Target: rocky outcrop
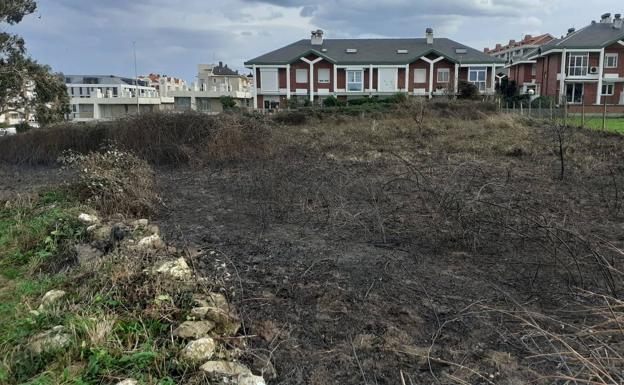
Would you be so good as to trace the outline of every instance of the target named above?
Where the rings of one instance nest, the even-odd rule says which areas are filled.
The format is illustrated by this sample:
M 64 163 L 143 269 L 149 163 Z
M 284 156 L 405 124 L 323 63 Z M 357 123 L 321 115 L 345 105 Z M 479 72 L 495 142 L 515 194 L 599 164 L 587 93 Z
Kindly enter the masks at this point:
M 99 223 L 99 219 L 97 216 L 84 213 L 81 213 L 78 217 L 79 221 L 86 226 L 91 226 L 96 224 Z
M 51 353 L 68 347 L 71 343 L 71 336 L 66 331 L 65 326 L 59 325 L 48 330 L 33 337 L 31 341 L 28 345 L 29 350 L 33 353 L 37 355 L 44 353 Z
M 242 375 L 248 375 L 252 374 L 250 369 L 240 363 L 221 360 L 216 361 L 208 361 L 199 368 L 210 375 L 217 376 L 238 377 Z
M 185 321 L 173 331 L 173 334 L 179 337 L 184 338 L 199 338 L 205 336 L 207 336 L 210 331 L 214 329 L 215 323 L 211 321 Z
M 167 261 L 163 263 L 156 267 L 155 272 L 167 278 L 175 280 L 179 280 L 183 281 L 190 280 L 193 276 L 192 271 L 184 258 L 178 258 L 177 260 Z
M 164 242 L 158 234 L 153 234 L 140 239 L 137 246 L 141 249 L 146 250 L 163 250 L 166 246 Z
M 214 354 L 216 347 L 216 343 L 212 338 L 208 337 L 204 337 L 190 342 L 183 348 L 180 355 L 183 360 L 193 362 L 200 362 L 208 360 L 212 358 Z

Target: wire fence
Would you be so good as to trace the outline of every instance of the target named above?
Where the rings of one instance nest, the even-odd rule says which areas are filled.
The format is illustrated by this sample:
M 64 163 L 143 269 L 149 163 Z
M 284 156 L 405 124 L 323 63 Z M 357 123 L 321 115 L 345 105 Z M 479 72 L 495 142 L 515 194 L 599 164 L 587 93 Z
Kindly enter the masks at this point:
M 598 108 L 594 105 L 591 108 L 584 105 L 573 105 L 563 104 L 559 106 L 552 105 L 544 106 L 539 104 L 536 106 L 529 103 L 528 105 L 522 104 L 508 103 L 504 105 L 501 102 L 501 111 L 531 118 L 550 121 L 554 123 L 599 130 L 618 132 L 624 134 L 624 114 L 619 110 L 616 111 L 611 105 L 603 105 Z

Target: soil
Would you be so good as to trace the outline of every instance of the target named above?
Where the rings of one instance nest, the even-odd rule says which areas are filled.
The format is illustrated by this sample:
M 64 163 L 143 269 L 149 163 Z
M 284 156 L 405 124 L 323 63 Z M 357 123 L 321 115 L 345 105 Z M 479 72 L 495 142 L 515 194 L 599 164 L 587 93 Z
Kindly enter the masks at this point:
M 69 171 L 61 169 L 55 166 L 21 166 L 0 164 L 0 201 L 6 200 L 17 195 L 26 196 L 33 194 L 35 195 L 44 188 L 51 185 L 59 185 L 66 181 L 71 175 Z
M 405 175 L 405 163 L 383 156 L 370 160 L 335 161 L 312 156 L 301 159 L 278 159 L 270 161 L 221 164 L 204 168 L 160 169 L 157 173 L 165 208 L 160 219 L 168 240 L 179 245 L 191 245 L 204 251 L 192 263 L 207 276 L 218 276 L 223 263 L 232 276 L 230 296 L 242 313 L 251 354 L 270 356 L 278 373 L 274 384 L 394 384 L 455 383 L 459 382 L 520 384 L 528 381 L 530 364 L 522 361 L 526 353 L 516 337 L 524 330 L 522 324 L 490 309 L 527 309 L 553 312 L 565 307 L 574 299 L 570 287 L 578 283 L 543 250 L 542 234 L 501 234 L 497 224 L 483 225 L 483 237 L 473 236 L 474 244 L 449 234 L 457 232 L 454 214 L 447 220 L 432 220 L 423 192 L 414 193 L 414 183 L 392 182 Z M 544 220 L 560 221 L 564 217 L 579 224 L 586 223 L 616 240 L 623 220 L 609 214 L 609 208 L 593 191 L 554 181 L 550 156 L 528 160 L 505 157 L 478 160 L 460 156 L 445 160 L 424 156 L 416 160 L 438 190 L 449 185 L 496 200 L 498 191 L 486 187 L 488 183 L 507 184 L 505 199 L 517 195 L 513 220 L 519 223 L 522 213 L 532 209 Z M 592 220 L 597 214 L 605 219 L 599 223 Z
M 621 268 L 612 251 L 624 244 L 623 200 L 618 188 L 624 181 L 619 149 L 587 167 L 591 154 L 580 154 L 569 161 L 565 181 L 557 180 L 557 157 L 544 149 L 496 154 L 430 152 L 413 143 L 409 158 L 369 150 L 341 159 L 323 152 L 287 152 L 271 159 L 214 163 L 199 167 L 156 168 L 157 184 L 164 206 L 157 219 L 167 241 L 181 247 L 199 248 L 190 261 L 201 275 L 221 280 L 242 316 L 248 352 L 242 360 L 255 367 L 259 358 L 269 357 L 276 370 L 276 379 L 266 375 L 269 384 L 413 384 L 448 383 L 523 384 L 533 378 L 531 370 L 541 371 L 550 364 L 528 359 L 531 330 L 506 312 L 519 309 L 557 314 L 570 322 L 585 322 L 567 308 L 582 301 L 573 288 L 580 287 L 598 292 L 621 289 L 621 282 L 611 283 L 594 263 L 597 254 Z M 62 183 L 65 174 L 46 168 L 0 168 L 0 195 L 18 191 L 34 191 L 44 185 Z

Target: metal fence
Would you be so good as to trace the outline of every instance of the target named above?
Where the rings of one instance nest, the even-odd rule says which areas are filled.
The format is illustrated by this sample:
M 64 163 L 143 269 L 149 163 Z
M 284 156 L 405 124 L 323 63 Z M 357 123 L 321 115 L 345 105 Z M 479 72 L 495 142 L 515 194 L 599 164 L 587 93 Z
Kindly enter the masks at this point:
M 607 105 L 600 106 L 599 111 L 593 105 L 591 110 L 583 105 L 574 105 L 572 106 L 565 104 L 558 106 L 552 105 L 546 106 L 527 104 L 514 104 L 512 103 L 504 105 L 501 102 L 501 111 L 531 118 L 551 121 L 555 123 L 586 128 L 620 132 L 624 134 L 624 116 L 618 111 L 609 110 L 611 106 Z

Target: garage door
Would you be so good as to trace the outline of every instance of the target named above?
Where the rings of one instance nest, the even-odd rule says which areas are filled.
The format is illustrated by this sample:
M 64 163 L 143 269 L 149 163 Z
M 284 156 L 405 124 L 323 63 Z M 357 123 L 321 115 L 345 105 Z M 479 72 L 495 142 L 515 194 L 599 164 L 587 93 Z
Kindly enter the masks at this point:
M 378 68 L 378 92 L 396 92 L 397 88 L 397 68 Z

